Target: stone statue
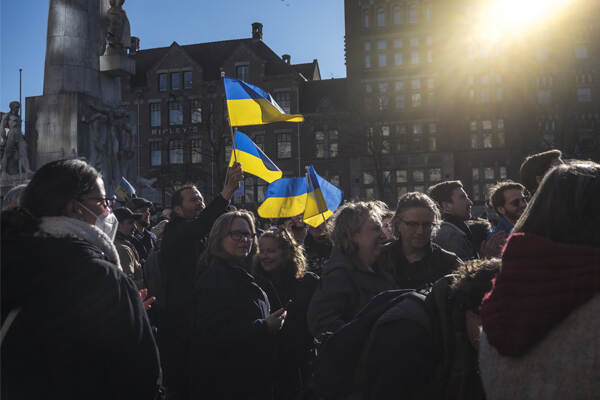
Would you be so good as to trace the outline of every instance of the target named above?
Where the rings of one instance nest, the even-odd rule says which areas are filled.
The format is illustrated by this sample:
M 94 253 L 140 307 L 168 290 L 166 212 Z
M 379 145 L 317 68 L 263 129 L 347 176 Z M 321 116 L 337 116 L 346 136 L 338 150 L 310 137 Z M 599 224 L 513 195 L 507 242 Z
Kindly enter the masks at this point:
M 107 12 L 108 24 L 105 38 L 106 42 L 106 45 L 104 53 L 105 56 L 119 54 L 126 55 L 126 49 L 131 47 L 130 25 L 126 14 L 122 7 L 125 0 L 110 0 L 110 7 Z
M 19 115 L 20 103 L 15 100 L 9 104 L 10 112 L 5 114 L 0 122 L 0 151 L 1 155 L 0 168 L 2 176 L 11 175 L 15 175 L 23 173 L 28 174 L 33 173 L 30 169 L 27 151 L 27 145 L 21 131 L 21 119 Z

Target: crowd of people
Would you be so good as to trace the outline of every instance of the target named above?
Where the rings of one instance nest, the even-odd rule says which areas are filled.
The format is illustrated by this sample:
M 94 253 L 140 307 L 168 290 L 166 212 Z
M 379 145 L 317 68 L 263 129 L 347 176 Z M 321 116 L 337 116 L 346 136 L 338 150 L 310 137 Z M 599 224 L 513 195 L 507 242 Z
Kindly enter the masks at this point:
M 338 399 L 600 399 L 594 313 L 600 302 L 600 165 L 589 161 L 563 160 L 559 150 L 527 156 L 521 167 L 521 182 L 500 181 L 489 190 L 489 203 L 498 217 L 491 220 L 471 216 L 472 201 L 459 180 L 440 182 L 423 193 L 413 191 L 400 197 L 393 210 L 381 201 L 348 201 L 318 227 L 305 226 L 300 215 L 280 221 L 257 219 L 252 212 L 236 209 L 230 202 L 244 174 L 239 163 L 229 167 L 223 190 L 208 204 L 195 185 L 186 185 L 173 192 L 171 208 L 159 214 L 150 201 L 135 197 L 118 206 L 106 193 L 101 175 L 83 160 L 59 160 L 42 166 L 27 184 L 6 195 L 2 213 L 1 396 L 7 399 L 57 398 L 74 399 Z

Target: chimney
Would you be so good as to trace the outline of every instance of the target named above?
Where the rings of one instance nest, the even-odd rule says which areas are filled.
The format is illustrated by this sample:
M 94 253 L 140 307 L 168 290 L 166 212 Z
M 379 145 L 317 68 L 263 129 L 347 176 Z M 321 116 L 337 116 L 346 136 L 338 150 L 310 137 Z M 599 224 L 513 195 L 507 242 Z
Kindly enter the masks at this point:
M 282 60 L 287 64 L 289 65 L 291 62 L 291 56 L 288 54 L 283 54 L 282 56 Z
M 256 40 L 262 40 L 263 36 L 262 31 L 263 26 L 261 23 L 257 22 L 256 22 L 252 24 L 252 38 Z

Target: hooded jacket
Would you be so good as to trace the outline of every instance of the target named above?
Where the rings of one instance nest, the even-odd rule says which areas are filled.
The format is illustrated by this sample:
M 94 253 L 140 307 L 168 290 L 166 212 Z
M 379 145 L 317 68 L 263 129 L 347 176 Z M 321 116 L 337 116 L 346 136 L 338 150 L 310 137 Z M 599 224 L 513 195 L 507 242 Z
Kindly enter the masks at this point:
M 2 398 L 15 399 L 59 398 L 64 399 L 150 399 L 155 396 L 159 370 L 158 353 L 139 294 L 132 281 L 119 270 L 117 253 L 107 236 L 95 227 L 80 221 L 65 217 L 44 218 L 40 224 L 16 211 L 2 213 L 2 246 L 1 263 L 2 285 L 2 321 L 6 320 L 11 311 L 19 310 L 2 344 Z

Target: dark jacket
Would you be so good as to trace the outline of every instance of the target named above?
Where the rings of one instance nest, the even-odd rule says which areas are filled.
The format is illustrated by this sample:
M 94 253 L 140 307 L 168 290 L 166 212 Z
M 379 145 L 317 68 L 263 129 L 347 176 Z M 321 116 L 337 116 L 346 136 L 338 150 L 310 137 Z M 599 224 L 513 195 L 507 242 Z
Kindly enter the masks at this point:
M 131 240 L 136 249 L 139 255 L 141 264 L 144 264 L 151 250 L 155 248 L 157 244 L 157 236 L 153 232 L 148 229 L 144 228 L 142 232 L 137 232 Z
M 320 276 L 322 272 L 322 268 L 325 263 L 329 258 L 332 250 L 332 245 L 330 241 L 322 242 L 315 240 L 309 233 L 304 242 L 304 247 L 307 261 L 308 265 L 308 270 Z
M 411 263 L 407 260 L 403 253 L 401 240 L 396 240 L 384 247 L 376 263 L 384 270 L 394 277 L 399 289 L 418 289 L 430 286 L 439 279 L 448 274 L 452 273 L 462 262 L 456 255 L 445 250 L 433 243 L 427 246 L 425 257 L 418 261 Z
M 189 319 L 193 301 L 192 291 L 197 274 L 197 261 L 204 248 L 204 242 L 215 220 L 226 211 L 227 201 L 218 195 L 197 218 L 187 219 L 178 216 L 174 213 L 171 221 L 166 225 L 159 253 L 160 276 L 163 286 L 163 296 L 161 300 L 159 342 L 162 357 L 164 362 L 166 383 L 169 391 L 176 393 L 186 392 L 184 376 L 181 372 L 185 368 L 188 351 L 190 329 Z
M 106 259 L 99 248 L 81 239 L 69 238 L 34 237 L 24 229 L 11 230 L 3 212 L 1 269 L 2 279 L 2 321 L 15 308 L 21 308 L 2 345 L 2 399 L 154 399 L 159 369 L 158 353 L 139 294 L 132 281 Z
M 361 263 L 356 256 L 352 257 L 344 255 L 339 249 L 334 248 L 330 258 L 324 267 L 319 286 L 309 306 L 307 318 L 310 331 L 316 337 L 328 331 L 333 332 L 352 319 L 359 310 L 373 297 L 383 291 L 398 288 L 390 275 L 376 267 L 372 269 Z
M 384 323 L 377 322 L 377 327 L 371 339 L 371 345 L 366 358 L 367 378 L 367 399 L 376 399 L 463 400 L 481 400 L 485 398 L 478 370 L 477 352 L 468 340 L 465 330 L 464 310 L 456 306 L 449 285 L 451 278 L 443 278 L 436 283 L 424 302 L 429 313 L 431 325 L 417 323 L 418 319 L 409 314 L 416 310 L 405 308 L 409 303 L 401 302 L 380 318 Z
M 289 299 L 293 301 L 287 309 L 287 315 L 283 327 L 274 338 L 276 349 L 276 359 L 274 365 L 274 371 L 275 399 L 294 399 L 306 386 L 311 374 L 310 365 L 314 358 L 315 346 L 313 336 L 309 333 L 306 316 L 309 304 L 318 284 L 319 276 L 307 271 L 302 278 L 284 277 L 280 274 L 263 272 L 259 267 L 255 275 L 257 281 L 267 294 L 272 312 L 286 305 Z
M 265 318 L 270 314 L 270 307 L 266 294 L 242 265 L 236 261 L 213 257 L 209 262 L 208 268 L 201 276 L 194 290 L 194 300 L 195 308 L 193 313 L 189 365 L 189 399 L 268 399 L 271 392 L 271 380 L 270 371 L 273 365 L 274 335 L 268 332 Z

